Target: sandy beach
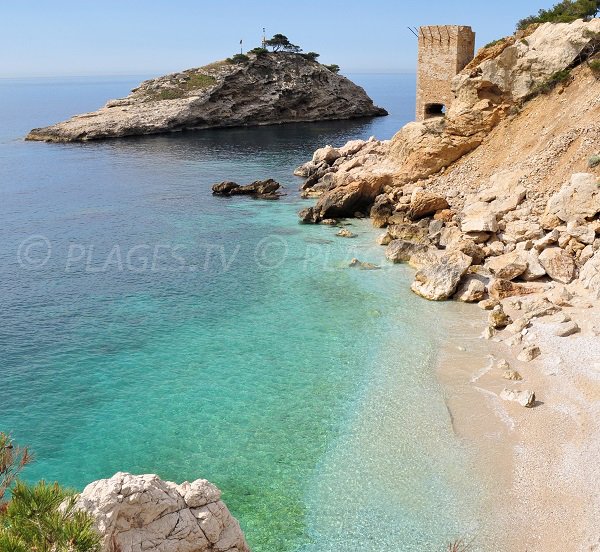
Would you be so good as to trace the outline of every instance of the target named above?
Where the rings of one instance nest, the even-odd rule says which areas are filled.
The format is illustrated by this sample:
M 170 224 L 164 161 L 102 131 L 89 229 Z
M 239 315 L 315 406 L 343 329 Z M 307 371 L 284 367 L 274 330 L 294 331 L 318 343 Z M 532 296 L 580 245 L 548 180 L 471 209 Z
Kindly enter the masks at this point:
M 506 329 L 490 340 L 480 338 L 488 313 L 472 305 L 455 308 L 456 323 L 450 330 L 447 344 L 440 356 L 439 377 L 447 392 L 447 402 L 456 434 L 473 449 L 476 460 L 475 471 L 484 483 L 486 494 L 481 535 L 497 535 L 497 551 L 589 551 L 598 549 L 600 541 L 597 524 L 600 508 L 600 383 L 600 315 L 590 299 L 577 297 L 561 310 L 581 326 L 581 332 L 567 337 L 555 336 L 562 313 L 535 318 L 523 337 L 523 344 L 512 348 L 503 341 L 512 334 Z M 502 400 L 499 395 L 505 389 L 534 390 L 537 402 L 533 408 L 524 408 L 519 403 Z M 522 362 L 516 358 L 521 348 L 530 343 L 538 344 L 542 355 L 530 362 Z M 514 319 L 518 318 L 520 303 L 536 299 L 523 297 L 504 300 L 505 311 Z M 504 358 L 522 377 L 522 381 L 507 381 L 497 363 Z M 481 534 L 466 537 L 476 550 L 480 549 Z

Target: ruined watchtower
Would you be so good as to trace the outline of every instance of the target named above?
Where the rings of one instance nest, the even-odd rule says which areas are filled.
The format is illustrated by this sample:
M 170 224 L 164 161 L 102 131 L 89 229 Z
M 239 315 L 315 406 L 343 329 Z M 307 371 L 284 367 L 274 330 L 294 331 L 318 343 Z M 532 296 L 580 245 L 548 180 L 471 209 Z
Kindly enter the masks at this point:
M 474 58 L 475 34 L 469 26 L 447 26 L 428 26 L 420 27 L 418 35 L 418 63 L 417 86 L 416 120 L 421 121 L 428 118 L 443 115 L 449 107 L 454 97 L 451 88 L 451 80 Z

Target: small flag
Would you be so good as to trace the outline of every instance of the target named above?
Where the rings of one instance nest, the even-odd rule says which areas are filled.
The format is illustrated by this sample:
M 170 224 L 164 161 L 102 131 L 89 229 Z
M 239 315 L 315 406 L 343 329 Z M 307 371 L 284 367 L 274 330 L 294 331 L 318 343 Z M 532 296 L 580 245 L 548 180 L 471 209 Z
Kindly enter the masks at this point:
M 240 41 L 240 44 L 241 46 L 243 42 L 242 38 Z

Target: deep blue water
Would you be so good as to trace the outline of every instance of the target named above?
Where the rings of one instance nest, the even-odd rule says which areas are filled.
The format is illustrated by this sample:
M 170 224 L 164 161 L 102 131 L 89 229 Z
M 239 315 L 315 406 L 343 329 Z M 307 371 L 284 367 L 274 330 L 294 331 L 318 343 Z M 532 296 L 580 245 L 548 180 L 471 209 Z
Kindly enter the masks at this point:
M 299 198 L 292 170 L 325 144 L 342 144 L 352 138 L 389 138 L 414 115 L 414 75 L 350 75 L 392 114 L 378 119 L 206 131 L 83 144 L 26 143 L 22 139 L 27 131 L 100 106 L 109 98 L 123 96 L 144 77 L 0 80 L 0 297 L 3 319 L 0 329 L 0 429 L 33 449 L 37 460 L 24 473 L 29 480 L 44 478 L 78 488 L 119 471 L 156 474 L 175 481 L 205 477 L 217 484 L 255 551 L 440 551 L 448 539 L 472 531 L 478 490 L 467 474 L 468 454 L 453 436 L 442 393 L 435 378 L 435 359 L 441 333 L 431 331 L 430 319 L 444 320 L 439 307 L 419 300 L 408 292 L 409 269 L 386 265 L 368 222 L 352 222 L 356 240 L 339 240 L 331 227 L 298 225 L 296 212 L 309 203 Z M 244 183 L 272 176 L 284 184 L 287 194 L 279 203 L 215 198 L 209 193 L 212 183 L 227 179 Z M 346 267 L 351 257 L 384 264 L 381 271 L 355 271 Z

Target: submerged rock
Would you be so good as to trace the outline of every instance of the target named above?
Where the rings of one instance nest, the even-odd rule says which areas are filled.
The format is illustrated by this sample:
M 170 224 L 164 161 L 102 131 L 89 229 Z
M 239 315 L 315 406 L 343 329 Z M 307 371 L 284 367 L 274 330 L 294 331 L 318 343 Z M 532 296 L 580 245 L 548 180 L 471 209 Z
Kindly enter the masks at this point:
M 77 507 L 94 517 L 96 527 L 102 538 L 102 552 L 138 552 L 142 550 L 152 550 L 160 552 L 250 552 L 239 524 L 230 513 L 226 506 L 220 499 L 221 493 L 217 487 L 205 480 L 200 479 L 191 483 L 185 482 L 180 485 L 162 480 L 156 475 L 133 475 L 126 473 L 117 473 L 112 478 L 96 481 L 87 486 L 77 500 Z
M 381 268 L 381 267 L 375 264 L 361 261 L 355 258 L 354 258 L 349 262 L 349 267 L 353 268 L 357 268 L 363 270 L 376 270 Z
M 33 129 L 26 139 L 62 142 L 94 140 L 128 136 L 165 133 L 184 130 L 286 123 L 293 122 L 343 119 L 386 115 L 387 111 L 376 106 L 363 89 L 344 77 L 333 72 L 318 62 L 308 60 L 297 54 L 278 52 L 257 56 L 252 54 L 246 63 L 231 64 L 224 61 L 143 82 L 125 98 L 111 101 L 98 111 L 75 116 L 68 120 L 48 127 Z

